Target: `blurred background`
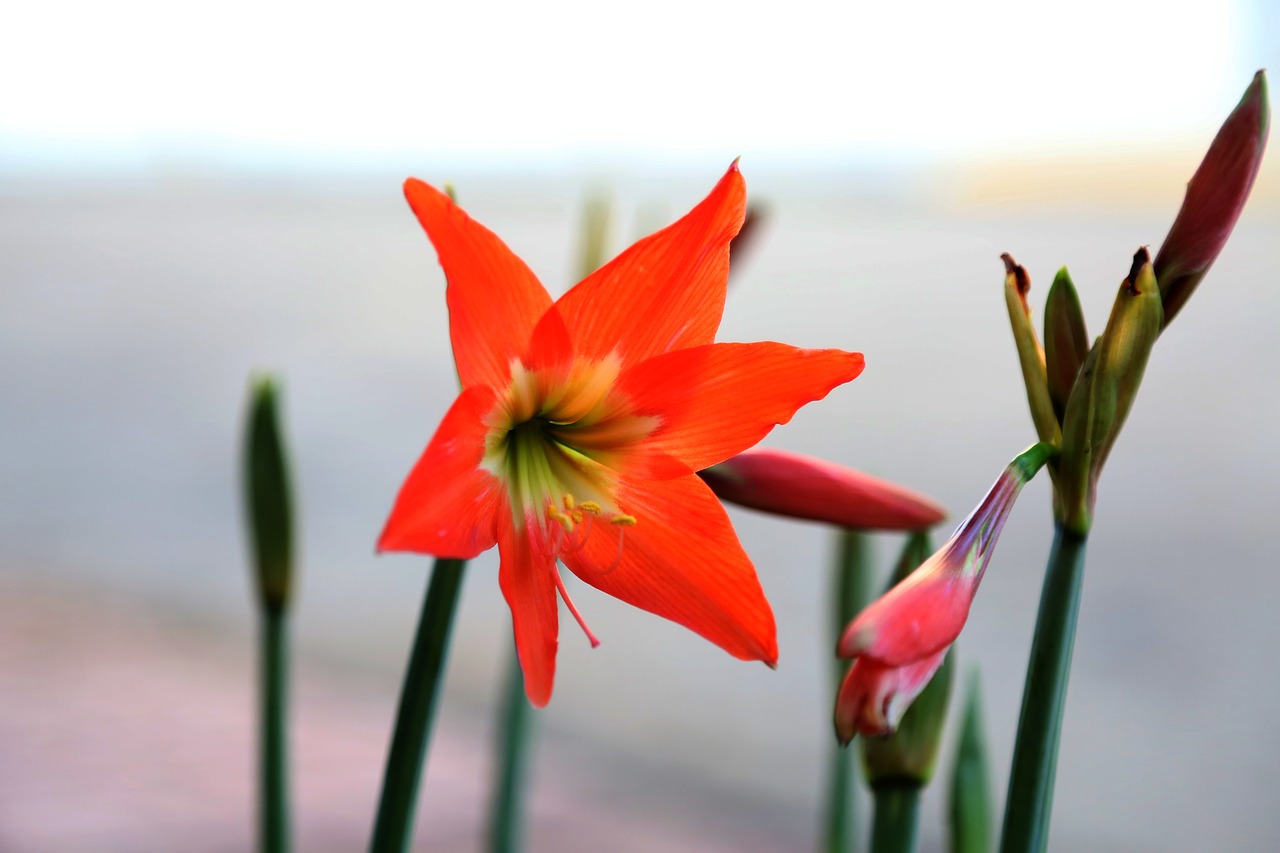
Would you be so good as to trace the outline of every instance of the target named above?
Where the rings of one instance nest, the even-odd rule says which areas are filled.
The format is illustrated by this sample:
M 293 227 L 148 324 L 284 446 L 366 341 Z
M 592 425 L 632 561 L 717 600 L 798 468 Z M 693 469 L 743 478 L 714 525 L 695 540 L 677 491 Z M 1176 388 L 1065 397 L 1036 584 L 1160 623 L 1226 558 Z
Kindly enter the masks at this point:
M 1095 335 L 1138 245 L 1159 246 L 1200 156 L 1258 68 L 1280 66 L 1280 12 L 1264 2 L 1088 2 L 1040 8 L 1031 4 L 707 3 L 365 4 L 347 9 L 235 0 L 203 7 L 129 1 L 23 4 L 0 39 L 0 310 L 0 850 L 239 850 L 253 846 L 254 645 L 238 476 L 242 406 L 252 370 L 281 373 L 302 520 L 293 755 L 299 849 L 347 851 L 365 846 L 403 666 L 430 561 L 372 552 L 395 493 L 455 394 L 440 269 L 399 191 L 405 175 L 455 184 L 464 207 L 504 238 L 556 294 L 575 277 L 583 198 L 608 193 L 615 250 L 691 208 L 739 154 L 752 199 L 767 206 L 768 223 L 735 280 L 720 337 L 865 351 L 867 372 L 771 435 L 768 444 L 831 458 L 930 493 L 963 517 L 1010 458 L 1034 440 L 1002 298 L 1003 250 L 1031 271 L 1036 319 L 1053 272 L 1068 263 Z M 1280 169 L 1271 153 L 1233 239 L 1189 307 L 1162 340 L 1103 484 L 1090 555 L 1059 770 L 1052 850 L 1280 850 L 1275 609 L 1280 587 L 1271 535 L 1280 498 L 1275 367 L 1280 361 Z M 542 718 L 530 834 L 533 850 L 797 850 L 815 845 L 830 733 L 829 530 L 732 511 L 779 618 L 780 669 L 738 663 L 693 634 L 584 588 L 575 598 L 604 644 L 593 652 L 571 623 L 563 625 L 557 693 Z M 469 569 L 418 829 L 421 850 L 477 850 L 487 802 L 493 725 L 510 639 L 492 553 Z M 1050 528 L 1048 484 L 1033 482 L 1014 511 L 958 648 L 963 666 L 981 663 L 997 791 L 1002 795 Z M 941 849 L 943 797 L 937 786 L 925 794 L 924 849 Z M 899 545 L 888 536 L 876 543 L 886 566 Z

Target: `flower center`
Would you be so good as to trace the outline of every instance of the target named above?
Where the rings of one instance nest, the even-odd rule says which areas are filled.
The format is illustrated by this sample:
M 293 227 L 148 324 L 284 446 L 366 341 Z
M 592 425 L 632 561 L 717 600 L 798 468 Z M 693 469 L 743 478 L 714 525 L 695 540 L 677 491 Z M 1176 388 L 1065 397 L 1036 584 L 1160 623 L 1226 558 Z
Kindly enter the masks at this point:
M 593 528 L 606 524 L 619 530 L 637 522 L 618 507 L 615 497 L 618 482 L 630 459 L 657 425 L 657 418 L 634 415 L 627 400 L 614 390 L 621 361 L 612 355 L 600 361 L 576 361 L 567 369 L 530 370 L 517 360 L 512 363 L 511 382 L 506 393 L 485 421 L 489 428 L 482 465 L 506 484 L 516 529 L 530 529 L 531 539 L 544 543 L 555 557 L 581 549 Z
M 614 390 L 622 362 L 614 355 L 599 361 L 576 361 L 567 369 L 530 370 L 519 360 L 512 361 L 511 381 L 506 393 L 486 419 L 488 430 L 482 466 L 506 484 L 516 530 L 525 530 L 530 547 L 544 551 L 555 559 L 580 551 L 596 530 L 616 531 L 617 543 L 612 564 L 598 569 L 607 575 L 621 563 L 626 530 L 638 521 L 618 508 L 615 496 L 619 478 L 631 458 L 657 426 L 658 418 L 635 415 L 626 399 Z M 558 570 L 552 566 L 557 591 L 594 646 L 599 644 L 568 595 Z

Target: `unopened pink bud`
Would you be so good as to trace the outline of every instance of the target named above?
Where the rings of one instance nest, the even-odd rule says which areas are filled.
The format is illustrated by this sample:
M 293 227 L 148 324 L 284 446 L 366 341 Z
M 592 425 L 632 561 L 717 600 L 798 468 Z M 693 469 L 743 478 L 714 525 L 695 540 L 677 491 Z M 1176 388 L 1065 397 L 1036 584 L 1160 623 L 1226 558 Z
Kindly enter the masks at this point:
M 1189 297 L 1223 248 L 1242 211 L 1256 177 L 1265 148 L 1269 129 L 1269 110 L 1265 73 L 1259 70 L 1235 109 L 1222 126 L 1188 185 L 1182 206 L 1154 261 L 1154 268 L 1162 299 L 1166 327 Z
M 850 622 L 836 649 L 840 656 L 854 659 L 837 698 L 834 718 L 838 738 L 845 744 L 857 734 L 882 735 L 895 731 L 903 714 L 928 683 L 964 626 L 973 599 L 1003 527 L 1022 487 L 1057 452 L 1053 446 L 1041 442 L 1019 456 L 1007 467 L 977 507 L 942 548 Z
M 837 649 L 843 657 L 869 656 L 889 666 L 905 666 L 933 654 L 954 642 L 966 621 L 972 600 L 991 557 L 995 543 L 1022 485 L 1012 470 L 1007 469 L 974 512 L 943 547 L 910 575 L 862 612 L 847 628 Z
M 1006 468 L 977 507 L 942 548 L 855 618 L 841 637 L 837 650 L 842 657 L 869 657 L 891 667 L 909 666 L 946 648 L 957 638 L 968 616 L 971 602 L 993 553 L 995 544 L 1022 487 L 1057 451 L 1051 446 L 1040 442 L 1019 456 Z
M 745 452 L 699 473 L 719 498 L 724 500 L 779 515 L 827 523 L 853 529 L 902 531 L 923 529 L 938 523 L 945 515 L 945 510 L 932 499 L 896 484 L 821 459 L 774 449 L 756 448 Z

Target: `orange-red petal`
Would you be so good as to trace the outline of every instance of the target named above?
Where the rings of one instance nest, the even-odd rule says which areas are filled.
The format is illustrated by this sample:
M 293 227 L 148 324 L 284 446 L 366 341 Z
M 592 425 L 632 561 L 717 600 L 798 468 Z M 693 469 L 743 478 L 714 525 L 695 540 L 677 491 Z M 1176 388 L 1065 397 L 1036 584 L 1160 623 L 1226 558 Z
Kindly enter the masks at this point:
M 548 550 L 533 548 L 526 531 L 514 531 L 509 519 L 501 521 L 498 541 L 500 557 L 499 581 L 501 589 L 512 613 L 516 649 L 523 673 L 526 694 L 531 704 L 543 708 L 550 699 L 553 687 L 558 639 L 558 607 L 554 575 L 556 568 Z
M 410 178 L 404 184 L 405 197 L 435 247 L 447 280 L 446 294 L 450 318 L 450 332 L 456 366 L 464 388 L 479 384 L 502 387 L 510 374 L 510 361 L 524 353 L 534 328 L 551 303 L 548 293 L 527 266 L 493 233 L 472 219 L 443 193 L 421 181 Z
M 678 222 L 640 241 L 567 292 L 557 303 L 579 355 L 594 361 L 616 351 L 626 365 L 663 352 L 712 342 L 723 314 L 729 263 L 729 243 L 741 227 L 745 210 L 745 185 L 735 163 L 706 198 Z
M 633 605 L 686 626 L 738 658 L 775 664 L 777 656 L 776 625 L 754 568 L 737 539 L 723 508 L 703 482 L 693 475 L 667 480 L 638 483 L 623 481 L 616 495 L 620 510 L 637 518 L 634 526 L 610 524 L 598 519 L 582 550 L 563 555 L 562 560 L 580 578 L 604 592 Z
M 656 356 L 624 372 L 619 379 L 618 390 L 630 400 L 637 415 L 656 415 L 663 422 L 646 442 L 647 449 L 669 455 L 695 471 L 719 463 L 752 446 L 776 425 L 786 423 L 802 405 L 825 397 L 830 390 L 859 376 L 865 363 L 861 354 L 834 350 L 806 350 L 774 342 L 712 344 Z
M 482 385 L 463 391 L 450 409 L 424 452 L 401 488 L 377 546 L 379 551 L 411 551 L 443 557 L 472 558 L 495 544 L 495 516 L 506 504 L 502 486 L 493 475 L 479 467 L 484 452 L 485 428 L 482 419 L 494 405 L 495 393 Z

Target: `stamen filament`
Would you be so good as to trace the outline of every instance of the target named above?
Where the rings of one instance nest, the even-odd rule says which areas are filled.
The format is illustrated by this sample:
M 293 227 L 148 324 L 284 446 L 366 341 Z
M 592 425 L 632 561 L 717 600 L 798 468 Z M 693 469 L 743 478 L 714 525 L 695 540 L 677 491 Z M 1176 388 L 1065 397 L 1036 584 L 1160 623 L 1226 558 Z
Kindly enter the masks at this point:
M 601 643 L 588 626 L 568 594 L 562 577 L 556 567 L 552 565 L 552 571 L 557 589 L 566 606 L 588 638 L 592 648 L 598 647 Z
M 588 515 L 585 521 L 578 531 L 577 541 L 567 547 L 563 547 L 557 552 L 561 555 L 577 553 L 584 547 L 590 534 L 592 527 L 592 516 Z
M 618 524 L 615 518 L 611 523 L 617 524 L 618 534 L 618 542 L 616 554 L 614 559 L 609 566 L 600 572 L 601 576 L 609 575 L 618 568 L 621 562 L 625 537 L 625 532 L 626 526 L 631 526 L 624 523 Z M 634 525 L 634 519 L 630 522 Z

